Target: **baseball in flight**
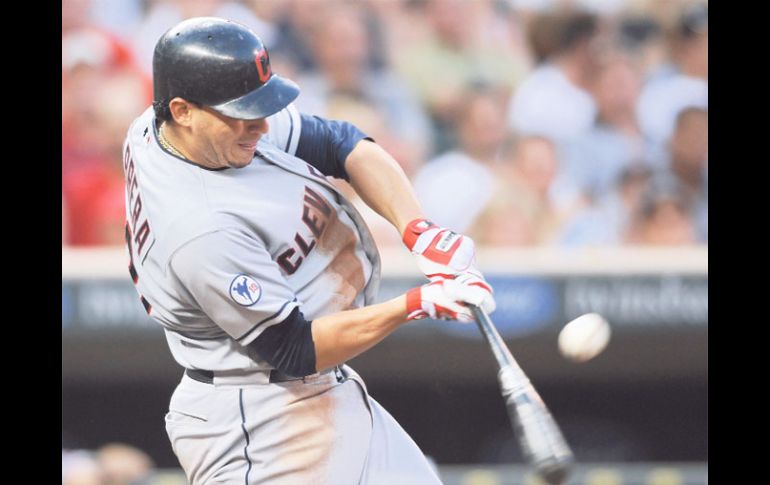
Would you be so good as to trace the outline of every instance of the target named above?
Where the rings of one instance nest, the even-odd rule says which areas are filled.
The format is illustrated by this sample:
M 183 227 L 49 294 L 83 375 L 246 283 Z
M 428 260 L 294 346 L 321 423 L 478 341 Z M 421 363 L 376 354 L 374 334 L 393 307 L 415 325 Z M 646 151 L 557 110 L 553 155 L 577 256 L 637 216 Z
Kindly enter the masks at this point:
M 587 313 L 576 318 L 565 325 L 558 337 L 558 346 L 560 351 L 566 358 L 578 362 L 584 362 L 593 358 L 603 351 L 609 342 L 611 332 L 609 324 L 602 316 L 596 313 Z

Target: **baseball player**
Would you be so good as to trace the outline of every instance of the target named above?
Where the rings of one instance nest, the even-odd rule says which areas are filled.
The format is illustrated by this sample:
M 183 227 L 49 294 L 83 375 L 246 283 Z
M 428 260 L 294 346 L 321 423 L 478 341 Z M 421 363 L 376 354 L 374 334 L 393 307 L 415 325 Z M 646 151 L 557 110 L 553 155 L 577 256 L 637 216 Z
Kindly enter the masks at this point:
M 494 311 L 492 291 L 475 267 L 473 241 L 425 220 L 403 172 L 388 154 L 351 124 L 298 114 L 292 103 L 300 89 L 291 81 L 272 73 L 267 49 L 253 32 L 236 22 L 210 17 L 185 20 L 165 33 L 157 43 L 153 58 L 154 104 L 131 124 L 124 147 L 129 270 L 146 311 L 162 325 L 173 357 L 186 370 L 170 401 L 165 426 L 173 448 L 191 484 L 436 484 L 441 482 L 414 441 L 367 392 L 364 382 L 345 362 L 375 345 L 406 321 L 428 317 L 471 322 L 468 302 Z M 431 281 L 389 301 L 373 304 L 379 282 L 380 264 L 377 250 L 359 214 L 326 177 L 347 178 L 368 205 L 393 223 Z

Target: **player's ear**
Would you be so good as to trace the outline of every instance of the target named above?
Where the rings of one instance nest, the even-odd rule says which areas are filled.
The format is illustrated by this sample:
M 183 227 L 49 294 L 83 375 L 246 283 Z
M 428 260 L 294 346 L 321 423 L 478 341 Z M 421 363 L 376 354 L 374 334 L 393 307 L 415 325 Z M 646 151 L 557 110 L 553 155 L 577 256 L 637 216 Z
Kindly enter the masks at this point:
M 194 105 L 185 99 L 178 97 L 174 97 L 169 103 L 169 108 L 172 116 L 175 122 L 183 126 L 188 126 L 190 122 Z

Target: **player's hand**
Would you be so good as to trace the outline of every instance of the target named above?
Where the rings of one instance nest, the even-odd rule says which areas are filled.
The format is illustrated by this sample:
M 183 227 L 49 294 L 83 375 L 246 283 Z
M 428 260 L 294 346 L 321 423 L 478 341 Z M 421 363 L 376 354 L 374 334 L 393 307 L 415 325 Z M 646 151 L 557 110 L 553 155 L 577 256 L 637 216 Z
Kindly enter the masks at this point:
M 481 307 L 486 313 L 492 313 L 496 308 L 496 302 L 493 296 L 494 292 L 493 288 L 484 279 L 480 273 L 465 272 L 456 276 L 453 280 L 464 286 L 472 287 L 463 291 L 463 295 L 462 302 L 475 305 Z
M 473 321 L 474 317 L 467 304 L 473 304 L 481 306 L 489 312 L 494 310 L 495 305 L 494 300 L 491 296 L 492 290 L 484 281 L 474 275 L 460 275 L 460 279 L 440 279 L 410 290 L 406 294 L 408 320 L 428 318 L 469 322 Z
M 415 219 L 408 224 L 404 232 L 402 240 L 406 246 L 417 258 L 418 267 L 432 282 L 438 279 L 453 278 L 461 273 L 470 272 L 481 275 L 475 266 L 475 245 L 472 239 L 468 237 L 439 226 L 425 219 Z

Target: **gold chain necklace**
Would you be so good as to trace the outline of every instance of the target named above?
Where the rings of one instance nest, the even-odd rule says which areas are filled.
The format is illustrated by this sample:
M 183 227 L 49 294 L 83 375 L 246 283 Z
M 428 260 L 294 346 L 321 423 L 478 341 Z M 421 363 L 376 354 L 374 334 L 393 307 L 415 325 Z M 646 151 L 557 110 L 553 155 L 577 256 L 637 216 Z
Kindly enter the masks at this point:
M 158 138 L 161 144 L 165 149 L 178 156 L 182 158 L 187 158 L 183 154 L 170 143 L 167 139 L 164 134 L 164 129 L 165 123 L 160 126 L 158 132 L 159 136 Z

